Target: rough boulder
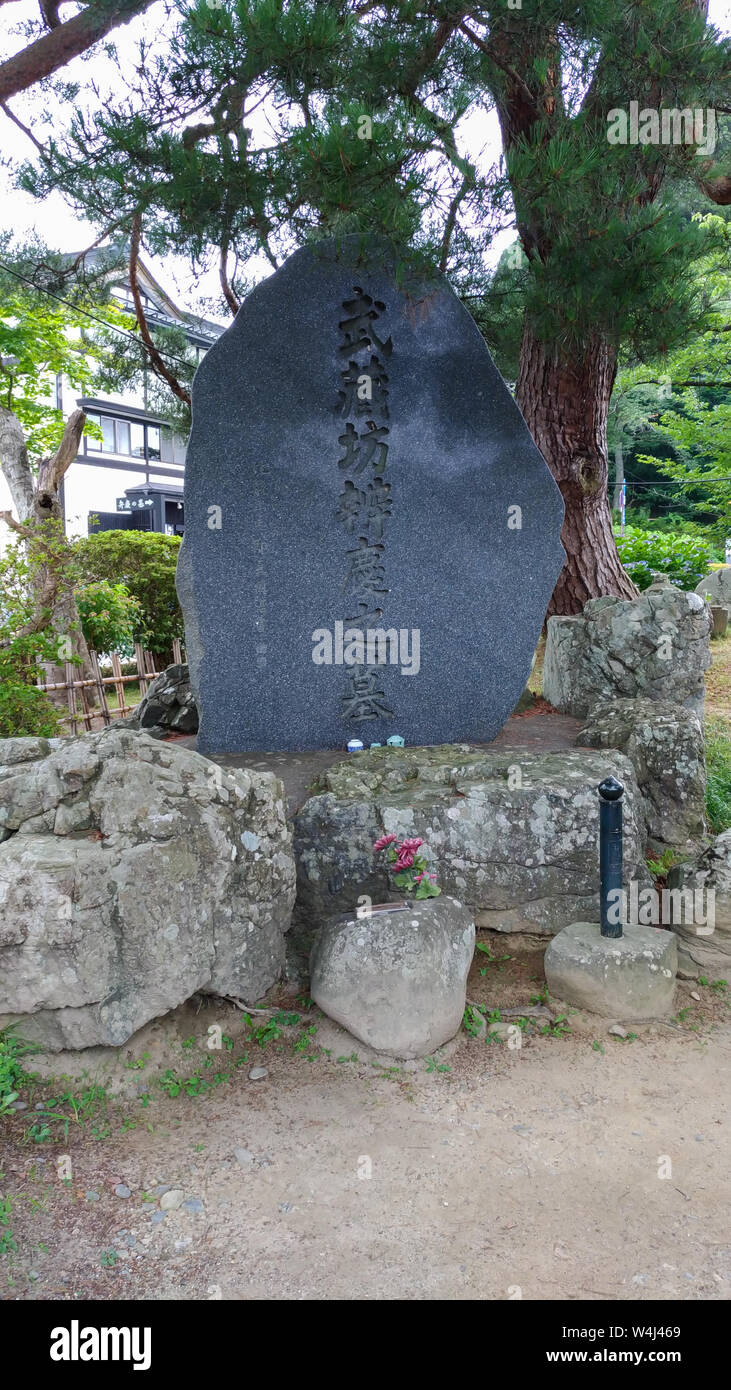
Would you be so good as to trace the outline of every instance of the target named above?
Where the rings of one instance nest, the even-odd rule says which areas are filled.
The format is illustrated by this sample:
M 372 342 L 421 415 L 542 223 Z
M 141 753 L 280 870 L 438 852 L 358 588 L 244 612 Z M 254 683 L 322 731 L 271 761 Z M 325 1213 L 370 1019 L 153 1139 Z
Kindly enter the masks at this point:
M 196 753 L 114 726 L 101 733 L 62 739 L 13 739 L 0 743 L 0 1027 L 20 1018 L 20 1034 L 51 1048 L 120 1045 L 147 1021 L 177 1006 L 197 991 L 220 993 L 254 1001 L 279 977 L 284 960 L 284 935 L 290 924 L 295 875 L 281 783 L 269 773 L 221 769 Z

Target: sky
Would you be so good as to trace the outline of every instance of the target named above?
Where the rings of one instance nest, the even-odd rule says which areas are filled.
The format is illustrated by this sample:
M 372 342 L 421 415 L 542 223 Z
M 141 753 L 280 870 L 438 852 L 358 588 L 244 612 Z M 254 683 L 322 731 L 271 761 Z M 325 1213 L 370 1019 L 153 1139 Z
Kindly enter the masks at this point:
M 11 230 L 19 240 L 35 230 L 46 244 L 57 251 L 77 251 L 95 241 L 96 229 L 79 219 L 78 215 L 58 194 L 41 201 L 15 188 L 9 167 L 0 167 L 0 229 Z M 189 265 L 180 258 L 168 257 L 163 260 L 146 255 L 143 249 L 143 259 L 166 290 L 186 309 L 206 312 L 210 318 L 210 306 L 204 300 L 220 297 L 217 271 L 212 271 L 195 279 Z M 500 158 L 500 136 L 495 112 L 469 111 L 458 128 L 458 139 L 464 149 L 480 166 L 490 165 Z M 135 65 L 139 40 L 156 38 L 156 26 L 162 26 L 166 20 L 163 4 L 153 5 L 143 16 L 116 30 L 113 36 L 122 65 Z M 23 47 L 28 40 L 13 31 L 21 24 L 38 16 L 37 0 L 6 0 L 0 8 L 0 60 Z M 73 61 L 62 73 L 69 80 L 87 81 L 91 74 L 101 87 L 113 89 L 122 86 L 116 66 L 105 54 L 100 44 L 90 55 Z M 44 138 L 43 123 L 48 119 L 45 99 L 32 91 L 14 98 L 9 104 L 17 117 L 42 140 Z M 33 143 L 0 111 L 0 153 L 3 160 L 18 161 L 34 156 Z M 731 0 L 709 0 L 709 19 L 724 32 L 731 32 Z M 488 254 L 488 262 L 495 264 L 515 235 L 511 229 L 496 234 Z M 70 18 L 76 9 L 75 4 L 61 5 L 61 18 Z M 271 273 L 271 266 L 261 257 L 261 275 Z M 260 268 L 250 263 L 246 274 L 255 274 Z M 157 37 L 164 41 L 164 29 L 157 28 Z M 215 317 L 226 318 L 223 310 Z

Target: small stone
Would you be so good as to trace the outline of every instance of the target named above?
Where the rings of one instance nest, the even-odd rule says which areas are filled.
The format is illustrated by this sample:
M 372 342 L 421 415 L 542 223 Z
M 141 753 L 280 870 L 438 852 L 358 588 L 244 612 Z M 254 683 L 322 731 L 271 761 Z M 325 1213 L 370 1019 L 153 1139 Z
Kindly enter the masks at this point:
M 192 1237 L 187 1237 L 175 1241 L 174 1245 L 175 1251 L 182 1251 L 192 1244 Z
M 255 1157 L 247 1148 L 236 1148 L 234 1151 L 234 1156 L 240 1165 L 247 1167 L 252 1166 L 255 1161 Z
M 261 1066 L 255 1066 L 249 1070 L 248 1076 L 250 1080 L 255 1081 L 265 1079 L 268 1075 L 268 1068 Z
M 97 1191 L 91 1190 L 85 1193 L 85 1198 L 87 1201 L 94 1202 L 99 1200 L 100 1195 Z
M 163 1222 L 166 1218 L 166 1211 L 156 1211 L 151 1214 L 151 1224 L 159 1224 Z
M 291 1212 L 294 1208 L 292 1203 L 285 1202 L 280 1204 L 279 1208 L 280 1212 L 285 1213 Z
M 22 1111 L 28 1109 L 28 1102 L 18 1101 L 11 1105 L 10 1109 L 14 1111 Z
M 160 1205 L 161 1211 L 177 1210 L 181 1206 L 185 1199 L 185 1195 L 183 1189 L 170 1189 L 161 1196 L 160 1201 Z
M 614 1024 L 609 1027 L 608 1031 L 610 1035 L 625 1039 L 628 1037 L 628 1033 L 626 1029 L 619 1024 Z
M 488 1023 L 487 1028 L 488 1037 L 493 1037 L 502 1042 L 508 1042 L 521 1032 L 517 1024 L 501 1020 Z
M 42 1101 L 35 1104 L 34 1109 L 37 1111 L 42 1111 L 46 1109 L 46 1104 Z
M 690 991 L 690 997 L 696 1001 L 700 1001 L 701 997 L 697 991 L 693 990 L 694 991 Z
M 681 968 L 677 968 L 677 978 L 682 981 L 689 981 L 694 980 L 698 977 L 696 973 L 689 972 Z
M 118 1184 L 114 1190 L 117 1196 L 125 1199 L 131 1197 L 131 1191 L 129 1187 L 124 1184 Z
M 200 1198 L 194 1197 L 185 1200 L 182 1205 L 185 1210 L 191 1213 L 201 1213 L 204 1209 L 203 1203 Z
M 520 1134 L 529 1134 L 533 1132 L 532 1128 L 524 1125 L 519 1124 L 512 1127 L 514 1131 Z

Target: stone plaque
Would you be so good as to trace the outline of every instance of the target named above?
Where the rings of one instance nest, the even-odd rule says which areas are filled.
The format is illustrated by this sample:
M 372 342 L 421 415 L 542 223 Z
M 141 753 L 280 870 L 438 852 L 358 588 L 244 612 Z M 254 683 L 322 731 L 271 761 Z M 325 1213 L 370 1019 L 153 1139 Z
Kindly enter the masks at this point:
M 395 735 L 412 745 L 494 738 L 522 694 L 550 596 L 563 561 L 561 496 L 469 313 L 441 276 L 417 280 L 383 244 L 368 252 L 356 236 L 301 249 L 249 295 L 230 327 L 209 351 L 196 374 L 185 484 L 186 533 L 177 574 L 191 674 L 201 716 L 198 746 L 202 753 L 343 747 L 352 739 L 382 744 Z

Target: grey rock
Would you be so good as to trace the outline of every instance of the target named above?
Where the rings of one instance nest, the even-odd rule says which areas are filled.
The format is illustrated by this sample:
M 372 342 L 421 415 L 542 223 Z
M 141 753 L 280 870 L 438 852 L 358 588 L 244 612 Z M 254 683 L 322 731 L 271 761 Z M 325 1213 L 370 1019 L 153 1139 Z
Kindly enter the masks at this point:
M 709 573 L 696 587 L 696 592 L 712 604 L 724 606 L 731 617 L 731 567 L 727 566 Z
M 90 1202 L 94 1202 L 100 1200 L 100 1195 L 97 1191 L 90 1190 L 85 1193 L 85 1199 Z
M 239 1147 L 234 1150 L 234 1156 L 239 1164 L 243 1167 L 253 1167 L 256 1161 L 254 1153 L 245 1148 Z
M 185 1199 L 182 1205 L 184 1210 L 190 1213 L 195 1214 L 202 1212 L 204 1209 L 204 1205 L 201 1199 L 196 1197 Z
M 683 850 L 696 848 L 705 831 L 705 796 L 706 778 L 703 729 L 697 714 L 681 705 L 642 698 L 606 701 L 593 708 L 577 739 L 579 745 L 605 749 L 615 748 L 626 754 L 632 763 L 643 799 L 647 833 L 655 848 L 661 852 L 668 847 Z
M 185 1194 L 183 1189 L 175 1188 L 164 1193 L 160 1200 L 160 1206 L 161 1212 L 176 1210 L 182 1205 L 185 1199 Z
M 25 1110 L 29 1108 L 27 1102 L 20 1101 L 16 1101 L 9 1107 L 13 1111 L 21 1111 Z
M 131 1189 L 124 1184 L 118 1184 L 114 1190 L 117 1197 L 125 1199 L 131 1197 Z
M 466 979 L 474 952 L 475 932 L 470 912 L 454 899 L 444 895 L 412 903 L 408 912 L 381 912 L 367 919 L 349 916 L 325 922 L 318 934 L 311 955 L 311 996 L 326 1014 L 372 1048 L 396 1057 L 411 1058 L 429 1055 L 458 1032 L 465 1008 Z
M 128 728 L 141 729 L 154 736 L 163 736 L 171 732 L 194 734 L 198 728 L 198 713 L 191 687 L 188 664 L 173 664 L 160 673 L 150 684 L 139 705 L 121 722 Z
M 264 1080 L 268 1075 L 268 1068 L 261 1066 L 256 1066 L 251 1068 L 248 1074 L 249 1079 L 253 1081 Z
M 610 1035 L 618 1037 L 622 1039 L 626 1039 L 628 1035 L 627 1029 L 618 1024 L 614 1024 L 609 1027 L 608 1032 Z
M 563 506 L 559 492 L 473 320 L 443 277 L 410 280 L 401 256 L 384 245 L 355 236 L 304 247 L 248 295 L 233 323 L 203 358 L 193 385 L 193 426 L 185 464 L 186 535 L 180 558 L 178 591 L 186 622 L 186 645 L 201 722 L 198 747 L 204 752 L 338 747 L 354 736 L 383 743 L 396 732 L 413 745 L 455 738 L 493 739 L 524 689 L 550 594 L 564 559 L 560 538 Z M 402 675 L 403 661 L 354 666 L 313 662 L 313 633 L 324 630 L 335 636 L 337 623 L 391 632 L 419 630 L 422 658 L 417 679 Z M 358 400 L 355 387 L 361 374 L 371 377 L 372 400 Z M 230 602 L 230 594 L 247 594 L 247 602 Z
M 685 592 L 670 584 L 653 584 L 634 601 L 610 596 L 589 600 L 580 616 L 549 618 L 543 676 L 543 695 L 557 710 L 584 719 L 598 703 L 622 697 L 643 698 L 680 704 L 702 716 L 705 690 L 704 673 L 711 663 L 710 644 L 711 612 L 698 594 Z
M 503 1043 L 518 1045 L 522 1042 L 521 1030 L 517 1024 L 501 1020 L 491 1022 L 487 1024 L 487 1034 L 488 1038 L 494 1038 Z
M 325 771 L 294 820 L 294 843 L 298 874 L 297 935 L 308 932 L 333 913 L 355 910 L 359 895 L 369 895 L 374 903 L 387 901 L 390 887 L 384 855 L 373 854 L 373 843 L 385 833 L 422 838 L 442 890 L 466 904 L 479 928 L 552 934 L 580 915 L 598 915 L 598 783 L 611 771 L 624 781 L 624 880 L 651 885 L 644 857 L 642 803 L 631 763 L 623 754 L 581 749 L 548 754 L 526 749 L 474 750 L 461 744 L 426 748 L 385 749 L 357 754 Z
M 163 1223 L 166 1218 L 166 1212 L 161 1210 L 152 1212 L 150 1220 L 151 1220 L 151 1224 L 158 1225 Z
M 677 938 L 679 967 L 684 979 L 694 979 L 702 975 L 713 981 L 723 978 L 731 983 L 731 828 L 716 837 L 695 859 L 672 867 L 667 878 L 668 892 L 677 894 L 674 907 L 671 897 L 669 904 L 673 911 L 672 930 Z
M 544 960 L 545 976 L 551 995 L 573 1006 L 604 1017 L 632 1021 L 665 1017 L 672 1010 L 674 994 L 677 951 L 673 933 L 654 928 L 638 926 L 628 927 L 620 939 L 602 938 L 598 923 L 572 923 L 549 942 Z
M 0 741 L 0 823 L 6 838 L 0 846 L 0 953 L 4 962 L 0 982 L 0 1027 L 21 1020 L 23 1035 L 53 1050 L 123 1043 L 143 1024 L 184 1002 L 197 990 L 253 999 L 261 996 L 281 974 L 294 891 L 294 865 L 281 783 L 268 772 L 220 769 L 192 751 L 113 726 L 101 733 L 56 740 L 45 752 L 37 740 L 27 740 L 38 757 L 21 759 L 18 740 Z M 90 830 L 71 833 L 59 814 L 70 807 L 81 812 Z M 252 853 L 242 845 L 242 836 L 255 831 L 260 849 Z

